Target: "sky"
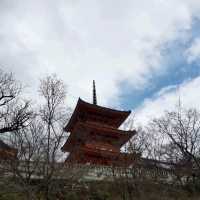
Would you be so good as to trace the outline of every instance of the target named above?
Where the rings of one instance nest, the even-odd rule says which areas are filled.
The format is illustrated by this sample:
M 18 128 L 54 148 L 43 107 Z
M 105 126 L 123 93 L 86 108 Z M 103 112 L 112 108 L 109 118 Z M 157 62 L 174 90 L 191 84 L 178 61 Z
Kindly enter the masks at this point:
M 27 86 L 27 95 L 34 99 L 38 90 L 39 80 L 46 75 L 55 73 L 66 83 L 68 92 L 66 104 L 70 107 L 74 107 L 79 97 L 91 103 L 92 97 L 92 80 L 96 80 L 96 85 L 99 105 L 125 110 L 132 110 L 136 118 L 137 123 L 147 123 L 151 118 L 160 116 L 164 111 L 173 109 L 180 98 L 183 105 L 187 107 L 194 107 L 199 108 L 200 102 L 200 1 L 196 0 L 112 0 L 22 0 L 15 1 L 6 0 L 0 0 L 0 68 L 6 71 L 12 71 L 18 79 Z

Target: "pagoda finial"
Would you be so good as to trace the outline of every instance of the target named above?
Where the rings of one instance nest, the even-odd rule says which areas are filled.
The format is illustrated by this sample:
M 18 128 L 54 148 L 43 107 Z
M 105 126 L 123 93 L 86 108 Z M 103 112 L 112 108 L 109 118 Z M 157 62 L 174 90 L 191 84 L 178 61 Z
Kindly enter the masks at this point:
M 96 105 L 97 105 L 97 100 L 96 91 L 95 80 L 93 80 L 93 104 Z

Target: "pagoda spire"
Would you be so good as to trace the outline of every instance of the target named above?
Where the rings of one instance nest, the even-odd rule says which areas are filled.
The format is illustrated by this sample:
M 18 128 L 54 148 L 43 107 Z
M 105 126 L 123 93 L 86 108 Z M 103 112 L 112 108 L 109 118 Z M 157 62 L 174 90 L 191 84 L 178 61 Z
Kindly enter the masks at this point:
M 93 104 L 96 105 L 97 105 L 97 100 L 96 91 L 95 80 L 93 80 Z

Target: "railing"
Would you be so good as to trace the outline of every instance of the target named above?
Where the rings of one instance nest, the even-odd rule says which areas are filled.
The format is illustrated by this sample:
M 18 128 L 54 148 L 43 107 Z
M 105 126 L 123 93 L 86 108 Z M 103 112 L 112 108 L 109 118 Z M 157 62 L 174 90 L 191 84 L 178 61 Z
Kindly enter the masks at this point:
M 151 168 L 136 165 L 131 167 L 117 167 L 109 166 L 89 165 L 75 164 L 55 163 L 51 163 L 48 165 L 42 162 L 26 162 L 22 161 L 14 162 L 5 162 L 0 162 L 0 174 L 5 175 L 3 176 L 19 175 L 23 177 L 27 177 L 27 173 L 33 179 L 40 179 L 44 177 L 48 172 L 53 172 L 53 178 L 58 179 L 65 179 L 88 180 L 112 180 L 118 178 L 128 178 L 135 179 L 140 178 L 138 179 L 144 178 L 157 179 L 170 182 L 169 181 L 173 178 L 174 174 L 173 170 L 155 167 Z

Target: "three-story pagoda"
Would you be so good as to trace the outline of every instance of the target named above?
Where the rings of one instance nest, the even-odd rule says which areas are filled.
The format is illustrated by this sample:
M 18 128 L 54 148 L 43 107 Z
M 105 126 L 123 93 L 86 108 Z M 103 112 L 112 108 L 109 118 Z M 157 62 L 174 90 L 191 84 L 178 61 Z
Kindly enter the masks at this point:
M 66 162 L 69 162 L 83 164 L 108 165 L 120 165 L 126 161 L 128 163 L 132 162 L 133 154 L 123 153 L 120 151 L 121 147 L 130 140 L 130 139 L 137 131 L 128 131 L 120 130 L 119 128 L 129 115 L 130 115 L 131 111 L 121 111 L 108 108 L 97 105 L 96 92 L 95 88 L 95 84 L 93 81 L 93 104 L 88 103 L 84 101 L 79 98 L 78 102 L 74 111 L 68 123 L 64 129 L 67 132 L 71 132 L 66 142 L 62 148 L 62 151 L 69 152 L 69 156 L 67 157 Z

